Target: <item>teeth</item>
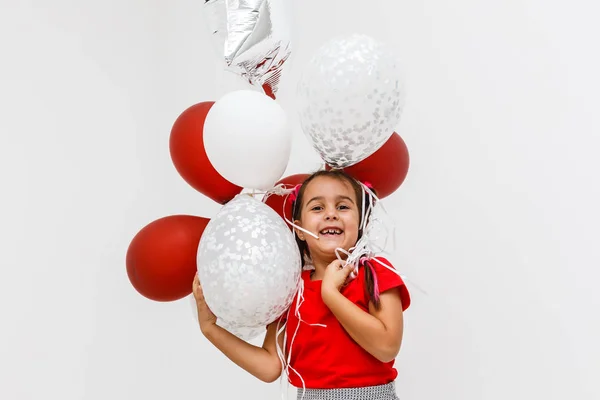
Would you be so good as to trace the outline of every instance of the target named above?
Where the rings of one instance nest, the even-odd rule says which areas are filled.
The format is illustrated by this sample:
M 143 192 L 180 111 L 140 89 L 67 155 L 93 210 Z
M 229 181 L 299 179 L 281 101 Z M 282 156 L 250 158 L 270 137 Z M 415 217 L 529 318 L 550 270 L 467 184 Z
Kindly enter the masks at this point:
M 342 232 L 341 230 L 337 229 L 327 229 L 329 230 L 324 230 L 320 232 L 323 234 L 341 234 Z

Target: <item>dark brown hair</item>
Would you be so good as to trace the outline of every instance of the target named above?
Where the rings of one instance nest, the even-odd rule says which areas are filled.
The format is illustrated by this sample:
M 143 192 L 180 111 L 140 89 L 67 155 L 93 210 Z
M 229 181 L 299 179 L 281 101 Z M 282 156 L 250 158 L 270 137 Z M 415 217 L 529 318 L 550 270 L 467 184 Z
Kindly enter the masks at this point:
M 356 202 L 358 208 L 359 218 L 359 227 L 362 222 L 362 215 L 363 189 L 360 183 L 355 179 L 343 171 L 334 169 L 335 170 L 320 170 L 312 174 L 303 182 L 298 191 L 292 205 L 292 221 L 301 220 L 303 198 L 306 187 L 310 182 L 319 177 L 328 177 L 349 183 L 355 192 Z M 375 292 L 375 287 L 374 278 L 371 270 L 368 266 L 363 266 L 364 270 L 366 294 L 371 302 L 373 303 L 376 309 L 380 308 L 379 296 Z M 305 257 L 310 257 L 310 253 L 306 242 L 299 239 L 296 234 L 296 239 L 300 252 L 302 260 L 302 267 L 304 267 L 306 262 Z M 363 233 L 361 228 L 359 230 L 357 240 L 361 238 Z M 367 202 L 370 202 L 370 194 L 366 193 Z

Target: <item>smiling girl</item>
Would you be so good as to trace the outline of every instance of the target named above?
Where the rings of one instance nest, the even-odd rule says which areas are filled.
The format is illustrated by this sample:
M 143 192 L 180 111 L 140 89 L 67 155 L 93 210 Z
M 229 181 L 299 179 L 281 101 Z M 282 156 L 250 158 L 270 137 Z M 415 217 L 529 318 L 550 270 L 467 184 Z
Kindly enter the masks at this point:
M 232 361 L 264 382 L 274 382 L 285 369 L 291 384 L 300 389 L 297 396 L 309 400 L 397 400 L 394 383 L 397 376 L 394 361 L 400 350 L 403 334 L 403 311 L 410 306 L 410 295 L 400 276 L 386 267 L 391 265 L 385 258 L 362 259 L 355 280 L 351 274 L 356 266 L 337 258 L 336 249 L 350 252 L 362 235 L 363 185 L 339 170 L 317 172 L 311 176 L 292 194 L 295 231 L 304 266 L 306 260 L 310 261 L 311 268 L 302 272 L 303 290 L 294 301 L 287 314 L 267 327 L 267 331 L 262 347 L 253 346 L 216 325 L 216 318 L 207 306 L 197 276 L 193 287 L 197 305 L 200 327 L 204 335 Z M 277 336 L 277 326 L 286 321 L 286 344 L 282 335 Z M 278 346 L 285 349 L 286 364 L 282 366 L 277 350 Z

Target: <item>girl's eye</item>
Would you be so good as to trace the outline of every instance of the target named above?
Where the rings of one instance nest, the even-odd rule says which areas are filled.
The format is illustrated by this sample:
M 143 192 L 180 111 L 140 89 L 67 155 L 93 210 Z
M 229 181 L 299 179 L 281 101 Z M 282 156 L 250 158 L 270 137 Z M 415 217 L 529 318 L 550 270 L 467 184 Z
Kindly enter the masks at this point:
M 341 205 L 337 207 L 340 209 L 349 209 L 351 208 L 345 205 Z
M 320 206 L 316 206 L 312 208 L 311 207 L 311 211 L 318 211 L 322 210 L 322 207 Z

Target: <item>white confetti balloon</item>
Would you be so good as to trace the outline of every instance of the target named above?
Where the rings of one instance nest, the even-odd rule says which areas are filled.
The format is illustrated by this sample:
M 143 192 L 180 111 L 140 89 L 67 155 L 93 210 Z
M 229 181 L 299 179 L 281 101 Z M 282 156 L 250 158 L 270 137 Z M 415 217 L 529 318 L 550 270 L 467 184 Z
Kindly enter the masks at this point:
M 356 34 L 334 39 L 328 42 L 319 49 L 302 73 L 297 90 L 299 117 L 303 131 L 323 160 L 334 167 L 343 168 L 355 164 L 371 155 L 381 147 L 393 133 L 399 121 L 404 101 L 404 94 L 399 63 L 392 51 L 385 45 L 367 36 Z
M 266 329 L 265 325 L 254 327 L 238 326 L 234 324 L 228 322 L 221 319 L 217 319 L 217 324 L 226 330 L 238 337 L 246 341 L 249 341 L 257 337 L 266 333 Z
M 224 206 L 206 227 L 200 242 L 197 255 L 197 263 L 198 273 L 207 304 L 225 327 L 250 328 L 263 327 L 274 321 L 287 310 L 292 301 L 299 283 L 301 270 L 300 253 L 292 233 L 278 214 L 267 205 L 247 194 L 240 194 Z
M 244 340 L 249 341 L 262 335 L 266 334 L 266 327 L 264 326 L 248 327 L 238 326 L 218 318 L 217 319 L 217 325 L 225 329 L 231 333 L 235 335 Z M 197 304 L 193 294 L 188 296 L 193 318 L 197 324 L 199 323 L 197 307 Z

